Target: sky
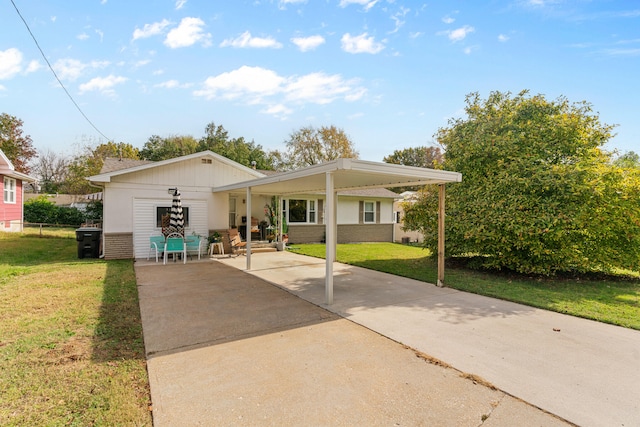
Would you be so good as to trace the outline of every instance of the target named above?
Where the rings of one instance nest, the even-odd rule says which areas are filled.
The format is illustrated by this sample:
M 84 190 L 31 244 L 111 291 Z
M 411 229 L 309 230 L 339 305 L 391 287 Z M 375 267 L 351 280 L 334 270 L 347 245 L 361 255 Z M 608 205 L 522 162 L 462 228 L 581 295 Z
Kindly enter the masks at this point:
M 485 100 L 492 91 L 518 93 L 524 89 L 553 101 L 562 95 L 572 102 L 588 101 L 605 124 L 616 124 L 616 135 L 605 147 L 610 150 L 640 152 L 640 1 L 574 0 L 419 1 L 391 0 L 165 0 L 143 1 L 117 0 L 0 0 L 0 112 L 20 118 L 38 153 L 47 151 L 72 156 L 83 146 L 110 141 L 124 142 L 139 148 L 152 136 L 190 135 L 199 140 L 210 122 L 223 126 L 232 138 L 242 137 L 262 146 L 265 151 L 283 150 L 290 134 L 305 126 L 337 126 L 345 131 L 364 160 L 379 161 L 396 150 L 435 144 L 434 134 L 453 118 L 464 117 L 465 95 L 476 92 Z

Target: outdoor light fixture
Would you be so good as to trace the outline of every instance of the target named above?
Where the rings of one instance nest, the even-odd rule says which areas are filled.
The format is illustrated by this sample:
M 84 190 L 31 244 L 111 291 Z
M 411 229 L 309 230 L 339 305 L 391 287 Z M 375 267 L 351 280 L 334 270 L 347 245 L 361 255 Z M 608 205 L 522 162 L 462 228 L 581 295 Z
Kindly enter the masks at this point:
M 177 189 L 178 188 L 169 188 L 168 190 L 168 194 L 174 194 Z

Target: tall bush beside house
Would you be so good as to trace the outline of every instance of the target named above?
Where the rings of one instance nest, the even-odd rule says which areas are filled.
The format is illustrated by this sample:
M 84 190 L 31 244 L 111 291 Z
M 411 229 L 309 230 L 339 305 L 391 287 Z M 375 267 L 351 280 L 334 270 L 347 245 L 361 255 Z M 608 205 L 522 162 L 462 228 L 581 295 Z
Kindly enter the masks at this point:
M 78 226 L 85 222 L 85 214 L 77 209 L 72 207 L 58 207 L 45 196 L 40 196 L 24 203 L 24 222 L 65 225 Z
M 46 197 L 43 195 L 29 200 L 24 203 L 24 218 L 25 222 L 38 223 L 46 223 L 51 224 L 56 223 L 58 211 L 57 206 Z
M 78 226 L 85 222 L 85 214 L 76 208 L 72 207 L 65 207 L 61 206 L 57 208 L 57 214 L 55 224 L 66 225 Z
M 525 90 L 516 96 L 495 91 L 484 101 L 476 93 L 466 96 L 466 118 L 451 119 L 448 127 L 439 129 L 436 137 L 445 150 L 444 168 L 463 173 L 463 182 L 448 187 L 446 199 L 447 219 L 446 223 L 447 255 L 477 255 L 483 267 L 514 270 L 522 273 L 553 274 L 560 272 L 608 271 L 614 268 L 635 268 L 640 262 L 640 174 L 638 168 L 617 166 L 602 146 L 612 137 L 613 126 L 602 124 L 588 103 L 569 103 L 564 97 L 550 102 L 540 95 L 531 96 Z M 406 207 L 405 226 L 425 233 L 425 245 L 433 250 L 437 249 L 437 191 L 426 189 L 419 203 Z

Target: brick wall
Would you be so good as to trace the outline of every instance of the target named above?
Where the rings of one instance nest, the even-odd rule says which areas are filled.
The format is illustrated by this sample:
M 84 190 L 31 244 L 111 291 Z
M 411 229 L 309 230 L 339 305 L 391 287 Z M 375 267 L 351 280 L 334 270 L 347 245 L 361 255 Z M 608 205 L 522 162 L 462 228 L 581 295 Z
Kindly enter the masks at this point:
M 130 259 L 134 257 L 133 252 L 133 233 L 110 233 L 106 234 L 103 234 L 104 241 L 104 258 L 108 260 L 111 259 Z
M 289 243 L 291 244 L 314 243 L 318 243 L 322 241 L 324 237 L 325 227 L 324 225 L 288 225 L 288 233 Z
M 338 232 L 338 243 L 373 242 L 392 242 L 393 236 L 393 224 L 345 224 L 343 225 L 338 225 L 337 234 Z M 325 229 L 325 225 L 305 225 L 295 226 L 289 225 L 289 242 L 293 244 L 312 243 L 319 243 L 324 239 Z

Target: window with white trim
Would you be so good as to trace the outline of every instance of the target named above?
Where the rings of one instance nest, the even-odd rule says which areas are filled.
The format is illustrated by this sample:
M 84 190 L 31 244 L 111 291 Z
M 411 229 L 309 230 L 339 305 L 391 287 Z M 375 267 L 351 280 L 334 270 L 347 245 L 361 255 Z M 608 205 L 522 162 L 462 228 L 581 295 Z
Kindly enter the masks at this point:
M 374 223 L 375 221 L 375 202 L 371 201 L 365 201 L 364 203 L 363 216 L 363 222 L 366 223 Z
M 286 207 L 286 217 L 289 224 L 296 224 L 311 223 L 315 224 L 317 220 L 317 200 L 295 199 L 289 199 L 285 205 Z
M 309 222 L 312 223 L 316 223 L 316 201 L 314 200 L 309 200 L 309 205 L 308 203 L 309 209 Z
M 12 178 L 4 176 L 4 186 L 3 197 L 4 203 L 9 204 L 16 204 L 16 180 Z
M 165 216 L 170 218 L 171 206 L 156 206 L 156 228 L 162 228 L 162 218 Z M 189 227 L 189 207 L 184 206 L 182 207 L 183 213 L 184 223 L 184 227 L 187 228 Z

